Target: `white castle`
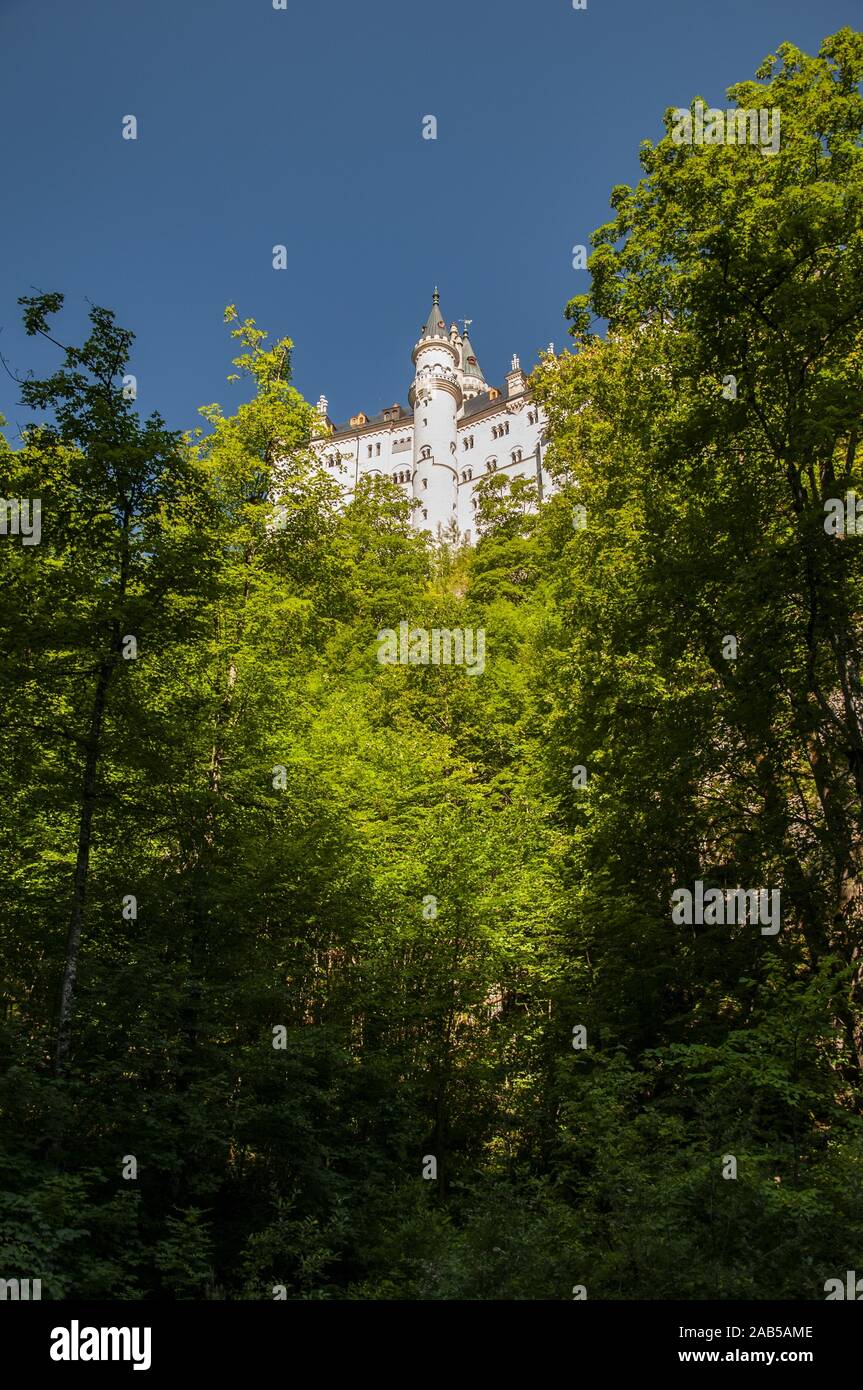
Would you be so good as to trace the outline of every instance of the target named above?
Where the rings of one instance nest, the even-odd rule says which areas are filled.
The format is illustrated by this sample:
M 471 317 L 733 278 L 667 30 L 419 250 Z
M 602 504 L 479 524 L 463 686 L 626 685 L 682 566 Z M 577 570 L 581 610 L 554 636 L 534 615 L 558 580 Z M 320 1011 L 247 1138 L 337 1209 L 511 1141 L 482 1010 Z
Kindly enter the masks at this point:
M 339 480 L 350 498 L 361 478 L 371 475 L 390 476 L 417 504 L 413 510 L 413 526 L 438 536 L 459 533 L 470 541 L 477 503 L 474 493 L 478 481 L 494 472 L 535 482 L 538 502 L 552 489 L 551 480 L 544 468 L 544 415 L 532 401 L 518 358 L 514 356 L 503 390 L 487 385 L 467 333 L 471 320 L 464 320 L 463 334 L 453 322 L 447 332 L 435 288 L 431 311 L 412 352 L 415 374 L 409 393 L 409 408 L 396 404 L 371 417 L 360 412 L 343 425 L 335 425 L 328 417 L 328 402 L 322 395 L 317 405 L 321 428 L 311 444 L 319 459 Z

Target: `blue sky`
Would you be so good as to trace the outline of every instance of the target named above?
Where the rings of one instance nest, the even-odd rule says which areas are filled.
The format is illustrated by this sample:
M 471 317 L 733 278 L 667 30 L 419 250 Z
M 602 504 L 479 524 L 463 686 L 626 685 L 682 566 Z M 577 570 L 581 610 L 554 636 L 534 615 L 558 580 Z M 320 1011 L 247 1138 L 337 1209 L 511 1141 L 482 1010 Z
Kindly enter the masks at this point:
M 3 253 L 0 263 L 0 350 L 18 373 L 50 367 L 50 351 L 23 336 L 16 299 L 34 286 L 67 294 L 58 336 L 76 341 L 84 330 L 88 299 L 107 306 L 137 335 L 132 364 L 143 414 L 157 408 L 178 429 L 198 424 L 197 406 L 216 400 L 232 409 L 240 390 L 225 383 L 232 346 L 221 316 L 229 301 L 273 333 L 295 339 L 295 384 L 312 401 L 325 392 L 333 419 L 406 399 L 413 343 L 437 282 L 444 316 L 473 318 L 472 338 L 487 379 L 501 382 L 514 350 L 528 369 L 547 342 L 566 343 L 563 305 L 588 279 L 571 268 L 571 247 L 607 219 L 609 190 L 637 178 L 639 140 L 660 137 L 663 110 L 698 95 L 715 104 L 785 39 L 815 53 L 824 35 L 860 22 L 860 0 L 721 0 L 588 0 L 588 10 L 575 12 L 571 0 L 366 0 L 288 0 L 286 12 L 255 0 L 0 0 L 0 113 L 3 131 Z M 13 381 L 0 370 L 0 405 L 11 439 L 27 418 Z M 121 139 L 122 117 L 138 119 L 138 141 Z M 287 270 L 272 269 L 272 246 L 287 246 Z M 423 116 L 438 120 L 438 140 L 422 139 Z

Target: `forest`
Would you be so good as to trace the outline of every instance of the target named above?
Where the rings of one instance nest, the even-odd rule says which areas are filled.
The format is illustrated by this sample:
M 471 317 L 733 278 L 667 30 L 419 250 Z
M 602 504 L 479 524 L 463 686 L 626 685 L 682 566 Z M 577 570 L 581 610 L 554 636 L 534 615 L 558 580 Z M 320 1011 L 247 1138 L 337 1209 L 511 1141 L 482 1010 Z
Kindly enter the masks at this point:
M 293 386 L 290 330 L 225 310 L 226 405 L 206 404 L 186 433 L 140 411 L 124 385 L 135 339 L 108 308 L 92 307 L 85 341 L 66 342 L 60 289 L 21 294 L 24 328 L 54 352 L 53 374 L 20 377 L 29 426 L 0 436 L 2 618 L 0 622 L 0 1275 L 41 1279 L 46 1300 L 323 1300 L 824 1299 L 825 1284 L 863 1266 L 863 541 L 844 518 L 863 484 L 863 34 L 840 30 L 813 57 L 786 43 L 727 95 L 737 108 L 781 110 L 778 148 L 672 139 L 642 144 L 640 181 L 610 191 L 611 220 L 593 234 L 589 291 L 565 303 L 569 348 L 542 356 L 529 387 L 545 413 L 554 491 L 539 504 L 532 481 L 484 480 L 476 545 L 414 530 L 403 487 L 376 478 L 347 504 L 309 447 L 315 411 Z M 378 660 L 379 634 L 409 628 L 484 633 L 483 668 Z M 720 905 L 757 890 L 782 907 L 775 932 Z M 14 523 L 39 499 L 39 543 Z M 701 914 L 673 912 L 682 891 L 703 893 Z

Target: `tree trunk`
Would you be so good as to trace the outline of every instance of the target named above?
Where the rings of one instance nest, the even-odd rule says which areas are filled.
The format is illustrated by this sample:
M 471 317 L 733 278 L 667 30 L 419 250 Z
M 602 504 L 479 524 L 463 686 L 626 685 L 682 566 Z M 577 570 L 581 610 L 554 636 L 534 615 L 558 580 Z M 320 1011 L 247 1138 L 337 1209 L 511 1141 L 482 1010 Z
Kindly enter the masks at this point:
M 55 1076 L 61 1075 L 67 1060 L 71 1042 L 71 1023 L 87 887 L 93 816 L 97 799 L 97 773 L 103 721 L 109 683 L 115 667 L 118 654 L 117 649 L 112 655 L 104 659 L 100 665 L 87 740 L 73 895 L 67 942 L 65 966 L 60 996 L 55 1057 Z
M 71 1044 L 71 1026 L 88 878 L 93 819 L 97 800 L 97 778 L 103 725 L 109 686 L 120 655 L 123 634 L 119 618 L 113 618 L 111 626 L 111 643 L 109 651 L 100 663 L 87 737 L 72 905 L 67 941 L 65 965 L 59 1003 L 54 1071 L 56 1077 L 61 1076 L 66 1065 Z M 118 608 L 122 608 L 125 600 L 129 574 L 129 534 L 130 512 L 127 504 L 123 512 L 120 567 L 118 590 Z

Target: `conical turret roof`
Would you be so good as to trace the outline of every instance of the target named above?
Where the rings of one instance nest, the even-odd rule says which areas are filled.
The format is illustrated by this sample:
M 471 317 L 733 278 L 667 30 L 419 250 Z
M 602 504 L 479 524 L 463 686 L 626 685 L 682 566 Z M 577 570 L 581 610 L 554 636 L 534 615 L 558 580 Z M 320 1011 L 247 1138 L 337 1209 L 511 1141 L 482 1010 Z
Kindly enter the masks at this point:
M 446 325 L 440 310 L 438 289 L 435 287 L 432 306 L 423 333 L 423 338 L 435 337 L 448 339 Z
M 469 337 L 467 327 L 465 327 L 462 344 L 462 372 L 464 376 L 474 378 L 485 385 L 485 380 Z

